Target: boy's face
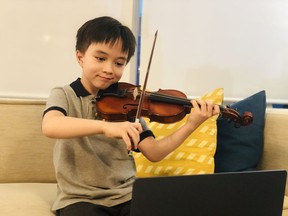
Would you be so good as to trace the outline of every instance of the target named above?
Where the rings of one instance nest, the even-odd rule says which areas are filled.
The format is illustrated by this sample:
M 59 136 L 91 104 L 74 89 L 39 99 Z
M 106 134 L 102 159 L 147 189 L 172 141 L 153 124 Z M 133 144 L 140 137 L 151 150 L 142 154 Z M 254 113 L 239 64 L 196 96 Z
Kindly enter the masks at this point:
M 127 59 L 128 54 L 122 52 L 122 43 L 123 42 L 119 41 L 114 44 L 108 43 L 109 44 L 101 43 L 92 43 L 88 48 L 85 53 L 83 53 L 77 50 L 76 52 L 76 56 L 79 64 L 82 68 L 82 76 L 81 81 L 86 90 L 92 94 L 96 95 L 99 89 L 105 89 L 114 83 L 118 82 L 122 76 L 124 69 L 126 65 Z

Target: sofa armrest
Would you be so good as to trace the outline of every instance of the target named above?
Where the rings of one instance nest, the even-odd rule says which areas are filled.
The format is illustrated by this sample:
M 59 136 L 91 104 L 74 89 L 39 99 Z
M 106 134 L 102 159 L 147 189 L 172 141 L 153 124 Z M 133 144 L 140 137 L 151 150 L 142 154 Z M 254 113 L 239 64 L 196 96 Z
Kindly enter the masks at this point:
M 288 109 L 279 109 L 267 108 L 266 113 L 265 125 L 264 134 L 264 149 L 262 159 L 259 165 L 259 168 L 264 170 L 279 169 L 283 169 L 288 170 L 288 130 L 287 132 L 288 124 Z M 288 195 L 288 185 L 286 182 L 286 195 Z

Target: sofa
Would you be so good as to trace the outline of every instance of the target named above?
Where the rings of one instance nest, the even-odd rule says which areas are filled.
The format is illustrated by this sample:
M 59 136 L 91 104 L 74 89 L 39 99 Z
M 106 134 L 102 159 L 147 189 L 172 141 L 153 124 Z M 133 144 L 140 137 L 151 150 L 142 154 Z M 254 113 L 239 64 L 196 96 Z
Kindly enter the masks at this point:
M 37 99 L 0 98 L 0 131 L 1 135 L 0 142 L 0 215 L 15 216 L 23 215 L 36 216 L 52 216 L 55 214 L 51 211 L 51 207 L 56 195 L 57 188 L 52 159 L 54 140 L 43 136 L 41 132 L 41 123 L 42 113 L 45 106 L 45 100 Z M 262 158 L 258 168 L 262 170 L 281 169 L 288 170 L 288 135 L 287 131 L 288 125 L 288 109 L 267 108 L 266 112 L 264 136 L 264 149 Z M 283 208 L 283 216 L 288 216 L 288 187 L 286 182 L 286 189 Z

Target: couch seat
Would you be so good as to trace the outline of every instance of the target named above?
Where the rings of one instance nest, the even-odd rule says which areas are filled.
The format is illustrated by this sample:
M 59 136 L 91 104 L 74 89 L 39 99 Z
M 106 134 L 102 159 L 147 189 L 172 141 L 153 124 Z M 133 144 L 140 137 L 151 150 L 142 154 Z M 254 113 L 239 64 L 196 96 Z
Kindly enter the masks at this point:
M 57 191 L 57 185 L 54 183 L 2 183 L 0 185 L 1 215 L 17 216 L 22 215 L 21 212 L 25 213 L 25 215 L 34 216 L 54 216 L 54 214 L 51 210 L 51 207 L 55 199 Z

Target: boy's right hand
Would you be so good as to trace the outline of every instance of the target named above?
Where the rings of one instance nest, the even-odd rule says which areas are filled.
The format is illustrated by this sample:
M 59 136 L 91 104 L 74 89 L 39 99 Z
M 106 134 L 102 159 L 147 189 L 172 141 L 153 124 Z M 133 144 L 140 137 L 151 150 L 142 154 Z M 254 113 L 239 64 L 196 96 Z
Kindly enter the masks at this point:
M 108 137 L 115 138 L 122 138 L 127 146 L 127 150 L 137 149 L 138 148 L 138 144 L 140 140 L 140 134 L 142 130 L 141 124 L 136 122 L 132 123 L 127 121 L 128 122 L 105 122 L 103 125 L 103 134 Z

